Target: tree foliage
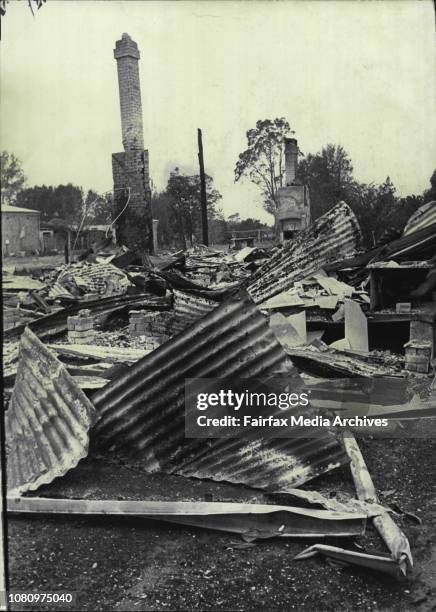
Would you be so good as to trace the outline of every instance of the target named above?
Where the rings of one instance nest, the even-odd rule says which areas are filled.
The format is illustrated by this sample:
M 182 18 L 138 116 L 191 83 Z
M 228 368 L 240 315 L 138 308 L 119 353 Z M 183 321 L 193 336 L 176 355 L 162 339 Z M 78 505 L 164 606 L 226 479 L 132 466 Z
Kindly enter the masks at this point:
M 284 138 L 294 133 L 286 119 L 282 117 L 273 120 L 267 119 L 257 121 L 256 127 L 247 131 L 247 149 L 240 154 L 235 167 L 235 183 L 243 177 L 248 178 L 261 189 L 264 199 L 264 205 L 267 211 L 272 213 L 276 210 L 278 201 L 277 196 L 277 189 L 283 186 L 285 166 L 284 159 Z
M 352 162 L 346 150 L 340 145 L 328 144 L 318 153 L 310 154 L 298 164 L 298 179 L 309 187 L 312 219 L 316 219 L 329 210 L 337 203 L 342 200 L 349 204 L 358 219 L 363 235 L 363 246 L 369 248 L 375 245 L 386 230 L 393 228 L 400 232 L 405 225 L 408 219 L 424 201 L 429 201 L 436 197 L 436 171 L 430 180 L 431 188 L 423 195 L 412 195 L 400 199 L 396 194 L 395 187 L 388 176 L 382 184 L 370 183 L 360 183 L 354 179 Z
M 83 213 L 83 193 L 82 188 L 71 184 L 66 185 L 50 186 L 36 186 L 25 189 L 18 193 L 16 201 L 17 206 L 41 211 L 41 218 L 46 221 L 56 218 L 70 224 L 76 224 L 80 223 Z
M 349 155 L 341 145 L 327 144 L 321 151 L 315 154 L 308 154 L 298 165 L 297 175 L 300 181 L 309 187 L 312 220 L 322 215 L 338 202 L 346 199 L 352 189 L 353 183 L 353 167 Z
M 436 169 L 435 169 L 432 174 L 430 178 L 430 188 L 424 192 L 424 202 L 426 203 L 431 201 L 436 200 Z
M 95 224 L 96 225 L 105 225 L 110 224 L 112 219 L 113 201 L 112 194 L 110 193 L 99 194 L 92 190 L 88 190 L 84 203 L 85 225 Z
M 229 231 L 240 231 L 263 230 L 267 230 L 271 229 L 271 228 L 257 219 L 251 218 L 242 219 L 239 213 L 234 214 L 229 216 L 228 221 Z
M 201 227 L 200 180 L 200 175 L 184 175 L 176 168 L 170 175 L 165 192 L 153 195 L 153 217 L 159 220 L 158 228 L 161 244 L 176 244 L 183 248 L 202 240 Z M 217 208 L 217 204 L 222 195 L 213 187 L 213 179 L 206 174 L 206 187 L 209 225 L 214 227 L 218 233 L 220 225 L 218 221 L 222 220 L 222 214 Z
M 17 195 L 24 185 L 26 180 L 21 164 L 21 161 L 13 154 L 4 150 L 0 152 L 0 169 L 1 191 L 1 202 L 11 205 L 15 203 Z
M 35 7 L 38 11 L 46 1 L 47 0 L 27 0 L 28 7 L 29 7 L 33 15 L 34 15 L 34 9 Z M 9 4 L 10 0 L 0 0 L 0 16 L 3 17 L 6 13 L 7 5 Z

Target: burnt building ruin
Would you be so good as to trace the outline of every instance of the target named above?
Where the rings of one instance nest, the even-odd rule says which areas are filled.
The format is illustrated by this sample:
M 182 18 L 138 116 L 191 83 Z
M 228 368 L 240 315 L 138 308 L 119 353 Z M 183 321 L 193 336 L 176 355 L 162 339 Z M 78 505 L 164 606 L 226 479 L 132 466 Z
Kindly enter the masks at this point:
M 112 154 L 112 165 L 114 188 L 114 219 L 116 223 L 117 244 L 126 246 L 143 254 L 153 252 L 153 239 L 151 205 L 151 194 L 149 180 L 149 151 L 144 149 L 142 110 L 138 63 L 140 56 L 137 44 L 125 32 L 120 40 L 116 41 L 114 56 L 117 62 L 121 117 L 123 152 Z
M 285 138 L 285 175 L 286 185 L 278 189 L 277 193 L 279 201 L 275 215 L 280 241 L 292 239 L 297 232 L 307 227 L 310 223 L 310 206 L 309 191 L 306 185 L 300 183 L 296 180 L 298 157 L 298 144 L 296 139 L 292 138 Z

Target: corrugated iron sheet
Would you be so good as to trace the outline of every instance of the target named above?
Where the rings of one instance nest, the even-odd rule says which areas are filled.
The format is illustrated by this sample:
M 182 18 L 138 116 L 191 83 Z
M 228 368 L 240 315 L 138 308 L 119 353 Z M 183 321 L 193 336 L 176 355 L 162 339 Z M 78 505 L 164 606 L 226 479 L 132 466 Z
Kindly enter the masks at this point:
M 6 414 L 7 486 L 11 493 L 17 495 L 29 490 L 36 490 L 40 485 L 49 483 L 55 478 L 63 475 L 88 454 L 89 429 L 96 420 L 96 412 L 91 403 L 79 388 L 63 366 L 44 344 L 27 328 L 21 337 L 20 352 L 20 361 L 12 397 Z
M 212 299 L 188 293 L 176 289 L 173 291 L 174 299 L 174 311 L 175 317 L 174 326 L 174 330 L 178 332 L 182 331 L 207 314 L 219 305 L 219 303 Z
M 348 462 L 345 452 L 334 436 L 327 433 L 321 437 L 314 438 L 266 439 L 251 439 L 243 438 L 214 440 L 203 443 L 185 462 L 181 457 L 174 461 L 172 467 L 167 466 L 166 470 L 188 477 L 205 478 L 245 485 L 269 491 L 280 491 L 285 492 Z
M 72 277 L 78 286 L 84 289 L 88 292 L 93 293 L 104 294 L 107 287 L 107 281 L 111 278 L 116 279 L 119 286 L 119 294 L 124 294 L 127 287 L 131 285 L 125 273 L 115 266 L 110 263 L 93 263 L 81 262 L 66 265 L 57 278 L 57 283 L 63 285 L 63 280 L 67 277 Z
M 300 233 L 272 258 L 253 276 L 248 285 L 248 290 L 256 303 L 260 303 L 273 296 L 290 288 L 294 282 L 300 280 L 317 271 L 328 263 L 353 256 L 360 240 L 361 234 L 358 222 L 353 212 L 347 204 L 341 202 Z
M 403 235 L 408 235 L 436 223 L 436 201 L 432 201 L 425 204 L 418 209 L 409 219 L 403 231 Z
M 192 326 L 129 368 L 128 372 L 113 381 L 93 396 L 93 402 L 101 417 L 94 430 L 96 442 L 103 448 L 130 458 L 130 463 L 149 471 L 162 471 L 245 484 L 261 488 L 283 488 L 300 484 L 347 461 L 347 456 L 334 437 L 329 435 L 313 440 L 284 439 L 278 440 L 189 440 L 184 437 L 184 385 L 187 378 L 263 377 L 275 373 L 290 373 L 291 367 L 288 358 L 269 328 L 266 320 L 245 291 L 239 293 L 199 320 Z
M 404 235 L 385 246 L 371 259 L 371 263 L 385 260 L 386 261 L 392 259 L 398 261 L 410 261 L 428 259 L 434 256 L 436 245 L 436 222 L 417 229 L 409 234 Z

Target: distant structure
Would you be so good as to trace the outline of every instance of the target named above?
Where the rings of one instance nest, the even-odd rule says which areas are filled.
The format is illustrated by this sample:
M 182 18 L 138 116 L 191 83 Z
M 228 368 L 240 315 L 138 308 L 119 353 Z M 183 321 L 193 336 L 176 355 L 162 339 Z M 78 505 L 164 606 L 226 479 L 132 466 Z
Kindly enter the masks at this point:
M 297 232 L 307 227 L 311 223 L 310 214 L 310 206 L 309 191 L 307 185 L 299 184 L 296 179 L 298 158 L 298 144 L 296 139 L 290 138 L 285 138 L 285 176 L 286 186 L 278 189 L 277 193 L 279 201 L 275 215 L 276 221 L 276 227 L 278 227 L 280 241 L 288 240 L 293 238 Z
M 40 211 L 2 204 L 1 209 L 2 254 L 4 257 L 37 254 L 40 250 Z
M 117 42 L 113 53 L 117 63 L 121 116 L 123 152 L 112 154 L 112 165 L 114 188 L 114 219 L 117 219 L 116 224 L 117 242 L 143 254 L 153 252 L 153 233 L 151 209 L 151 194 L 149 180 L 149 159 L 148 150 L 144 150 L 142 110 L 138 62 L 140 55 L 137 44 L 125 32 Z

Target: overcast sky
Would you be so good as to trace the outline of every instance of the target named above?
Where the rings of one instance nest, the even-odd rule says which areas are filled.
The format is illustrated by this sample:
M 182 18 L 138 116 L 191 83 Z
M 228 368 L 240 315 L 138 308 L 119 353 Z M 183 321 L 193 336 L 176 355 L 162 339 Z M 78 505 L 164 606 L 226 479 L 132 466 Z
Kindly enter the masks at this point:
M 111 153 L 122 150 L 117 76 L 113 50 L 115 42 L 126 31 L 139 45 L 145 145 L 150 151 L 150 173 L 157 188 L 164 189 L 168 174 L 176 165 L 188 172 L 197 172 L 197 126 L 203 129 L 206 170 L 223 196 L 222 207 L 226 215 L 236 212 L 268 220 L 256 188 L 247 182 L 233 184 L 233 169 L 239 153 L 245 148 L 245 133 L 258 119 L 287 117 L 304 153 L 315 152 L 329 142 L 343 145 L 352 158 L 357 180 L 381 182 L 389 174 L 400 195 L 422 192 L 427 186 L 436 161 L 435 62 L 434 14 L 432 0 L 351 1 L 213 2 L 169 2 L 65 0 L 49 0 L 33 17 L 25 1 L 9 3 L 2 25 L 1 64 L 1 147 L 16 154 L 22 161 L 29 185 L 72 183 L 104 192 L 112 188 Z

